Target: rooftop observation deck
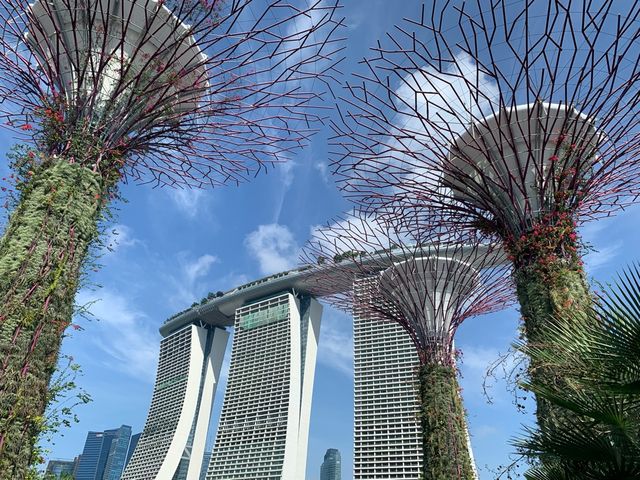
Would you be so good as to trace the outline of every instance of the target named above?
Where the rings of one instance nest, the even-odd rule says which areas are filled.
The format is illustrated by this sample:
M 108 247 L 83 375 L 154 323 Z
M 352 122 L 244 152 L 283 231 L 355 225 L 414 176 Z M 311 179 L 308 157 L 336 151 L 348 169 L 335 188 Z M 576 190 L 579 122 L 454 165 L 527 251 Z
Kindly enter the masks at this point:
M 328 259 L 326 268 L 317 268 L 308 265 L 295 269 L 271 275 L 245 284 L 228 291 L 210 295 L 200 303 L 174 315 L 164 322 L 160 329 L 160 333 L 164 337 L 190 323 L 201 322 L 218 327 L 230 327 L 234 325 L 235 310 L 254 301 L 286 291 L 295 292 L 299 294 L 317 295 L 318 285 L 322 285 L 322 295 L 331 295 L 346 291 L 352 287 L 354 275 L 361 273 L 364 266 L 371 273 L 384 270 L 395 263 L 405 261 L 410 257 L 417 257 L 439 255 L 447 255 L 436 246 L 432 245 L 408 249 L 380 250 L 372 253 L 358 252 L 346 252 L 332 262 Z M 473 260 L 465 256 L 470 252 L 475 250 L 471 247 L 464 245 L 448 255 L 483 265 L 479 268 L 487 267 L 486 257 L 489 251 L 489 246 L 481 246 Z M 496 265 L 506 263 L 506 258 L 500 250 L 488 255 Z
M 165 337 L 174 331 L 192 322 L 200 321 L 218 327 L 229 327 L 234 325 L 234 315 L 236 309 L 253 301 L 262 298 L 284 291 L 294 291 L 304 294 L 309 294 L 314 275 L 318 274 L 317 270 L 308 266 L 275 274 L 253 281 L 207 299 L 205 302 L 177 314 L 166 320 L 160 328 L 161 335 Z

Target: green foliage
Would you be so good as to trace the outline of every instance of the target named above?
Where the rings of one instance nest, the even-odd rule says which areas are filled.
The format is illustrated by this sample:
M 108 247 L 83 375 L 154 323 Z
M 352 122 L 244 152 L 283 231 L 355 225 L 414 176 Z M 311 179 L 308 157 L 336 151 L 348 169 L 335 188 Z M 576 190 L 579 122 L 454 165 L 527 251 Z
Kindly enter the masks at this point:
M 50 400 L 48 386 L 58 360 L 58 353 L 63 333 L 70 324 L 74 308 L 74 298 L 80 282 L 82 268 L 91 244 L 98 236 L 98 225 L 104 203 L 104 194 L 109 188 L 99 174 L 79 163 L 66 159 L 42 157 L 23 159 L 22 170 L 25 176 L 20 182 L 20 201 L 11 215 L 5 232 L 0 241 L 0 290 L 1 294 L 0 351 L 3 367 L 1 372 L 3 388 L 0 393 L 0 478 L 24 478 L 29 465 L 34 462 L 34 446 L 43 429 L 47 429 L 46 407 Z M 65 415 L 61 413 L 60 421 L 64 423 Z
M 562 383 L 555 382 L 544 376 L 535 376 L 524 386 L 562 413 L 554 426 L 542 422 L 537 431 L 529 431 L 528 438 L 517 443 L 520 452 L 540 463 L 525 475 L 531 480 L 572 479 L 597 480 L 614 479 L 619 480 L 640 478 L 640 352 L 640 269 L 636 266 L 622 275 L 614 288 L 609 289 L 584 314 L 575 311 L 570 317 L 558 318 L 549 323 L 540 342 L 521 347 L 537 364 L 546 365 L 562 374 Z
M 352 251 L 347 251 L 334 255 L 333 259 L 335 263 L 339 263 L 343 261 L 344 260 L 350 259 L 354 259 L 362 255 L 367 252 L 363 252 L 354 250 Z
M 419 374 L 421 406 L 420 417 L 423 433 L 423 474 L 425 480 L 471 480 L 475 478 L 470 455 L 466 420 L 459 389 L 455 367 L 433 364 L 421 366 Z

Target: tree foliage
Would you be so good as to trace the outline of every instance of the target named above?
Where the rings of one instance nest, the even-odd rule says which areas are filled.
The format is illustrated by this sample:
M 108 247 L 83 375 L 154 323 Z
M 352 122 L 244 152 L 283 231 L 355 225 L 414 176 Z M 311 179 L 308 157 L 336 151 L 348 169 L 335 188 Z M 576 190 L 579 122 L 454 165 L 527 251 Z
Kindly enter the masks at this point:
M 640 266 L 636 265 L 622 273 L 615 285 L 606 289 L 586 315 L 573 315 L 571 322 L 557 321 L 550 323 L 544 331 L 544 343 L 521 346 L 538 364 L 550 367 L 561 373 L 562 383 L 546 381 L 549 377 L 534 376 L 524 387 L 568 414 L 559 419 L 561 428 L 550 428 L 544 424 L 528 432 L 528 437 L 517 443 L 519 451 L 539 463 L 526 474 L 529 480 L 583 479 L 588 480 L 623 480 L 640 478 L 640 361 Z

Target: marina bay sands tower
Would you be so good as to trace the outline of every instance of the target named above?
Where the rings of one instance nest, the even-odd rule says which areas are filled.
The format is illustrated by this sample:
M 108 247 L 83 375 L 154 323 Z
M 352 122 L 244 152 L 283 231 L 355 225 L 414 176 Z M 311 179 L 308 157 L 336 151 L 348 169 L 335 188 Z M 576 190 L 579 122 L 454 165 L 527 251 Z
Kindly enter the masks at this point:
M 305 478 L 309 422 L 322 306 L 307 292 L 305 285 L 309 272 L 304 269 L 274 275 L 217 295 L 169 319 L 160 329 L 162 336 L 157 376 L 147 420 L 137 447 L 123 475 L 122 480 L 199 480 L 212 404 L 219 378 L 230 327 L 235 331 L 228 382 L 214 448 L 206 476 L 207 480 L 299 480 Z

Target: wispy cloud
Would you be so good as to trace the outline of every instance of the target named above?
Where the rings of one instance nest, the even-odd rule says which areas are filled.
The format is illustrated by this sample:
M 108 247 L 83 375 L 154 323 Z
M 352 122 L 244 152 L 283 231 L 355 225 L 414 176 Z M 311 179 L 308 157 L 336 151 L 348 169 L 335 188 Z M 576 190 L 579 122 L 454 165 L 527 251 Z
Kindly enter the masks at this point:
M 204 199 L 206 198 L 204 190 L 192 188 L 166 188 L 170 198 L 181 213 L 192 219 L 197 216 L 201 208 Z
M 329 184 L 330 182 L 330 177 L 327 164 L 323 162 L 318 162 L 313 165 L 313 169 L 317 170 L 324 183 Z
M 591 252 L 583 258 L 588 272 L 592 273 L 611 262 L 617 256 L 623 245 L 623 241 L 618 241 L 596 251 Z
M 294 179 L 294 171 L 297 165 L 294 161 L 290 160 L 278 164 L 276 168 L 278 173 L 281 185 L 278 195 L 278 198 L 275 202 L 274 223 L 278 223 L 282 212 L 285 199 L 287 194 L 290 189 Z
M 296 265 L 299 254 L 299 247 L 291 231 L 284 225 L 273 223 L 274 224 L 261 225 L 245 237 L 245 245 L 251 256 L 258 260 L 260 272 L 265 275 L 275 273 L 289 269 Z
M 218 262 L 218 258 L 210 254 L 204 254 L 194 259 L 186 252 L 179 253 L 179 267 L 177 271 L 169 276 L 170 282 L 174 285 L 173 292 L 169 299 L 171 304 L 174 308 L 183 308 L 195 301 L 198 300 L 213 288 L 211 282 L 207 282 L 206 280 L 211 271 L 213 265 Z
M 87 341 L 106 354 L 110 360 L 105 363 L 106 368 L 114 369 L 147 382 L 152 382 L 155 375 L 159 346 L 159 341 L 156 323 L 150 319 L 128 299 L 122 295 L 107 289 L 102 289 L 98 292 L 82 291 L 78 294 L 78 304 L 90 304 L 89 311 L 97 320 L 96 324 L 89 327 L 94 334 L 88 337 Z
M 325 307 L 322 320 L 318 351 L 318 362 L 323 364 L 351 377 L 353 376 L 353 354 L 354 348 L 353 341 L 352 320 L 350 316 L 330 307 Z
M 461 382 L 466 400 L 481 401 L 490 401 L 494 403 L 501 403 L 508 400 L 508 396 L 512 381 L 512 373 L 519 365 L 523 358 L 511 351 L 506 354 L 494 348 L 478 345 L 455 345 L 462 349 L 462 360 L 460 366 L 462 377 Z M 493 368 L 490 375 L 489 368 Z

